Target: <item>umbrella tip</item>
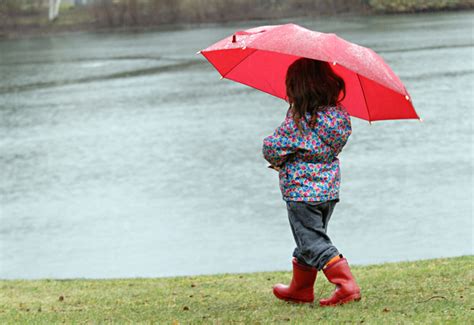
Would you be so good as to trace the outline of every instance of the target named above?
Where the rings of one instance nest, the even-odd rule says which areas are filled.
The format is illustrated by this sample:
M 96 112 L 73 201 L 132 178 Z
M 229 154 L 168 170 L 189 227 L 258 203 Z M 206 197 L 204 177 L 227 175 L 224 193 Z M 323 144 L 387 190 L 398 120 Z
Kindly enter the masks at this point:
M 419 122 L 423 122 L 423 119 L 419 117 L 419 119 L 418 117 Z
M 232 37 L 232 43 L 236 43 L 236 36 L 235 33 Z
M 197 55 L 201 54 L 201 50 L 200 50 L 195 53 Z
M 225 76 L 220 76 L 220 80 L 222 80 L 224 77 Z

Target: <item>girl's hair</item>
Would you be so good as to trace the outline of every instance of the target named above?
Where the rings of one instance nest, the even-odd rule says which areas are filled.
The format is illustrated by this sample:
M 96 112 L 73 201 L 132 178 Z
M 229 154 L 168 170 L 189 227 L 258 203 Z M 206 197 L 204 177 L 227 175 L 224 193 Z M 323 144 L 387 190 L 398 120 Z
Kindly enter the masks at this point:
M 289 66 L 286 76 L 286 88 L 287 96 L 293 118 L 300 132 L 302 132 L 300 121 L 302 117 L 304 120 L 307 112 L 311 113 L 311 119 L 309 123 L 310 128 L 315 127 L 317 112 L 323 110 L 325 106 L 334 106 L 340 103 L 344 98 L 346 94 L 345 83 L 343 79 L 335 73 L 327 62 L 306 58 L 299 58 Z M 339 98 L 341 91 L 343 95 Z

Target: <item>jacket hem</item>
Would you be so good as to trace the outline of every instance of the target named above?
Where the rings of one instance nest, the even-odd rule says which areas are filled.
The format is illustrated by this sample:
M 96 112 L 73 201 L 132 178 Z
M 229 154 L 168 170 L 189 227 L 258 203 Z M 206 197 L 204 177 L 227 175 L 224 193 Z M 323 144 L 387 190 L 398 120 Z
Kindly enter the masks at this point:
M 339 195 L 329 195 L 327 196 L 323 196 L 313 197 L 307 196 L 309 197 L 300 197 L 302 196 L 296 197 L 297 196 L 293 197 L 284 196 L 282 197 L 284 201 L 297 201 L 302 202 L 300 201 L 307 202 L 324 202 L 332 200 L 337 200 L 335 201 L 340 202 Z

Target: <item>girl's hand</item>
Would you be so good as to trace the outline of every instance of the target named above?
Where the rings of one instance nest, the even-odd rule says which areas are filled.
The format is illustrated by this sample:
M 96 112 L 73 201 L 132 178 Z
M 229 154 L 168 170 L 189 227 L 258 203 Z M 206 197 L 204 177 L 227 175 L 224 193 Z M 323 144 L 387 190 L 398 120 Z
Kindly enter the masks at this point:
M 267 167 L 275 170 L 277 171 L 280 171 L 281 167 L 270 165 Z

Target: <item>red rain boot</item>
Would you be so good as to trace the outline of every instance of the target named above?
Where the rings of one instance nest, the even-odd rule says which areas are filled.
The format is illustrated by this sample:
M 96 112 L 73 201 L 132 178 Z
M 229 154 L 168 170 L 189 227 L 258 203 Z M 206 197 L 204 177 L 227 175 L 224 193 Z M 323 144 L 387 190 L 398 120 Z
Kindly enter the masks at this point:
M 331 264 L 323 270 L 324 274 L 330 282 L 336 285 L 336 289 L 331 297 L 327 299 L 320 300 L 320 306 L 332 306 L 347 303 L 351 301 L 359 301 L 361 298 L 360 289 L 356 283 L 354 278 L 351 272 L 348 264 L 346 258 L 341 258 L 341 259 Z
M 314 291 L 313 287 L 316 279 L 317 274 L 317 270 L 312 267 L 303 265 L 298 263 L 296 258 L 293 258 L 292 262 L 293 266 L 293 276 L 290 285 L 288 286 L 282 284 L 278 284 L 273 287 L 273 291 L 274 295 L 278 298 L 286 301 L 290 301 L 300 303 L 309 303 L 314 301 Z

